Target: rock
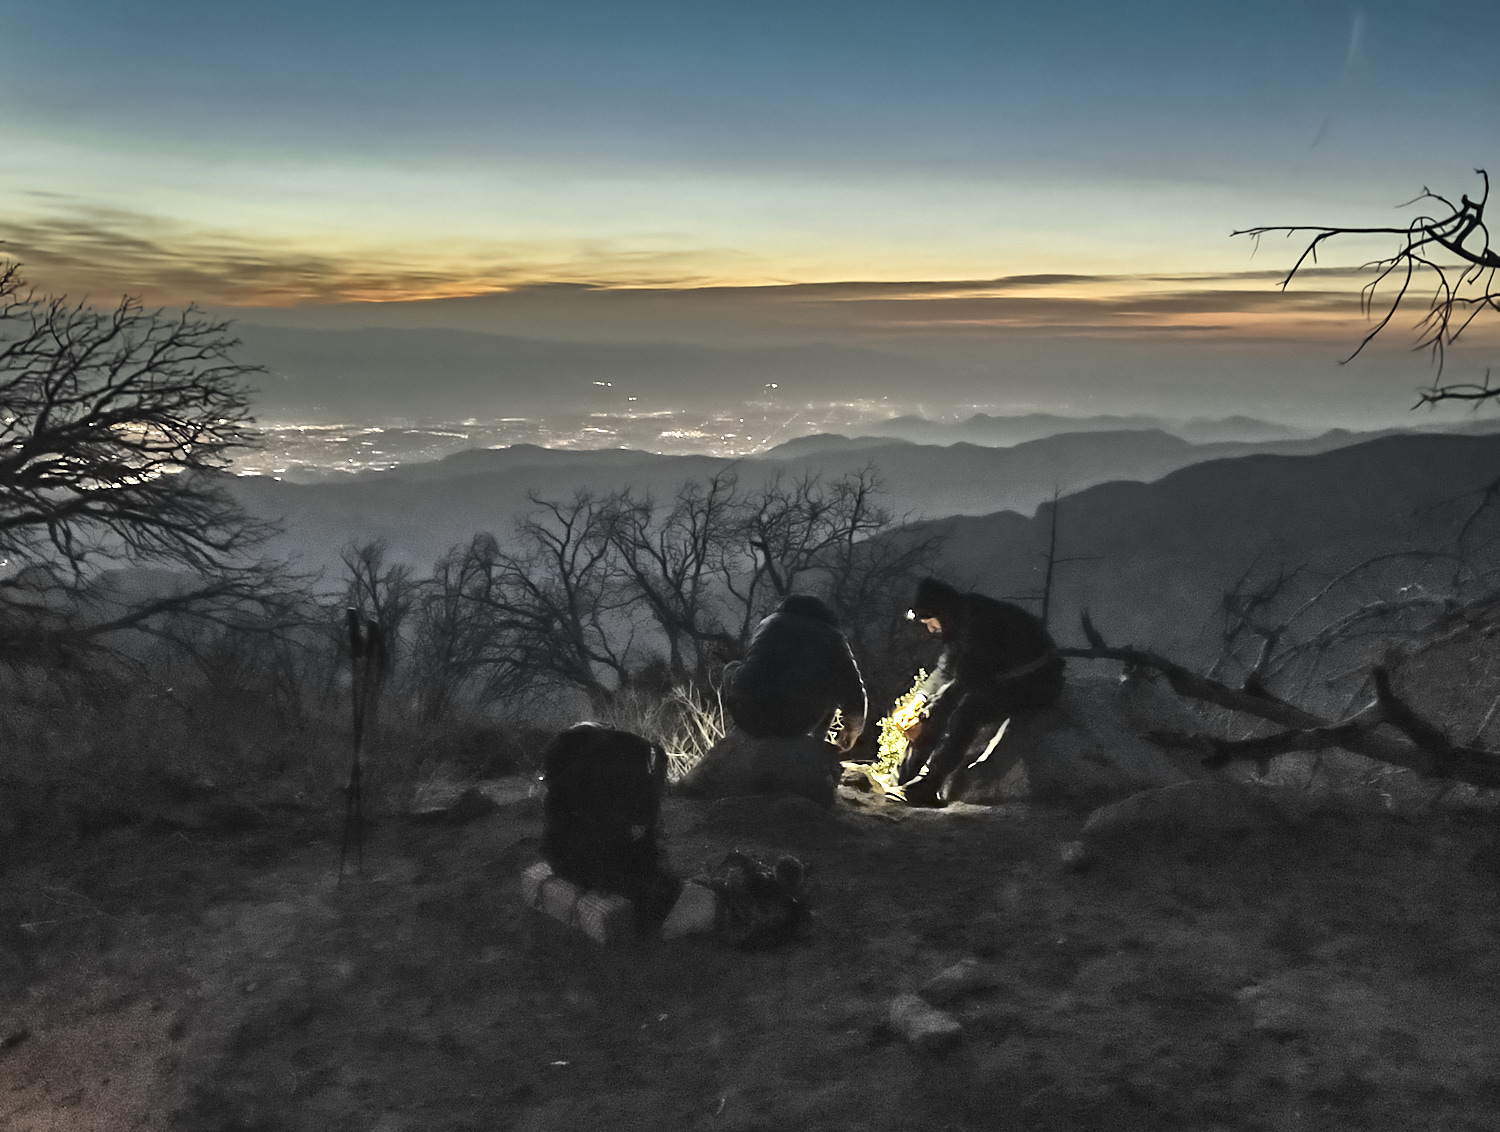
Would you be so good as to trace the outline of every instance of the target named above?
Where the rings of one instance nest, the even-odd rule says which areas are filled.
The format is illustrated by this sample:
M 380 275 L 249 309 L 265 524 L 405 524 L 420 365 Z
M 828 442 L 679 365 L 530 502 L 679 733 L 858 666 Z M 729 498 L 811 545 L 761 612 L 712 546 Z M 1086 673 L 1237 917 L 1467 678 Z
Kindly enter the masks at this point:
M 513 806 L 540 801 L 543 793 L 540 781 L 535 775 L 530 776 L 511 776 L 485 780 L 477 783 L 476 788 L 499 807 Z
M 760 794 L 792 794 L 806 798 L 824 808 L 831 808 L 835 795 L 838 765 L 835 761 L 833 748 L 811 736 L 756 739 L 736 729 L 719 741 L 678 783 L 677 791 L 688 798 L 719 798 Z
M 547 862 L 538 862 L 522 872 L 521 881 L 522 898 L 526 904 L 569 926 L 577 928 L 594 941 L 606 945 L 631 939 L 635 933 L 635 916 L 633 902 L 621 896 L 584 889 L 555 874 Z
M 1062 842 L 1059 848 L 1059 859 L 1064 871 L 1070 873 L 1082 873 L 1092 864 L 1084 842 L 1080 840 Z
M 935 1006 L 943 1006 L 969 995 L 992 990 L 1001 985 L 1003 981 L 999 971 L 977 959 L 970 958 L 961 961 L 946 968 L 923 985 L 920 992 L 922 998 Z
M 1254 1030 L 1276 1040 L 1286 1040 L 1304 1034 L 1314 1027 L 1309 1020 L 1309 1011 L 1318 1009 L 1321 1004 L 1303 1002 L 1270 992 L 1265 986 L 1255 985 L 1241 989 L 1235 996 L 1236 1000 L 1251 1012 Z
M 1368 1064 L 1388 1053 L 1411 1060 L 1410 1041 L 1391 1041 L 1392 1023 L 1396 1019 L 1387 1000 L 1388 988 L 1379 989 L 1320 968 L 1299 968 L 1269 974 L 1257 983 L 1241 988 L 1234 996 L 1241 1007 L 1249 1012 L 1254 1030 L 1273 1039 L 1282 1041 L 1313 1034 L 1323 1056 L 1350 1057 Z
M 498 809 L 497 803 L 485 792 L 474 786 L 469 786 L 455 797 L 440 803 L 429 802 L 409 812 L 408 819 L 417 824 L 464 824 L 486 816 Z
M 1168 753 L 1143 736 L 1149 730 L 1192 730 L 1192 720 L 1170 694 L 1143 682 L 1071 675 L 1059 701 L 1050 708 L 1014 719 L 988 757 L 952 775 L 944 793 L 946 800 L 990 805 L 1023 796 L 1046 801 L 1106 801 L 1156 787 L 1185 782 L 1205 773 L 1192 759 Z M 983 729 L 970 749 L 970 758 L 979 759 L 996 732 L 993 727 Z
M 718 897 L 709 889 L 698 884 L 686 883 L 661 928 L 661 938 L 668 940 L 692 934 L 703 934 L 713 930 L 718 909 Z
M 1214 838 L 1285 828 L 1289 820 L 1278 803 L 1267 791 L 1226 779 L 1208 778 L 1143 791 L 1096 809 L 1087 820 L 1081 834 L 1086 853 L 1092 853 L 1102 845 L 1134 835 L 1159 832 L 1188 833 Z
M 892 1002 L 889 1013 L 889 1023 L 893 1031 L 917 1051 L 925 1053 L 939 1052 L 956 1044 L 962 1033 L 962 1028 L 954 1018 L 932 1006 L 920 996 L 913 994 L 899 996 Z

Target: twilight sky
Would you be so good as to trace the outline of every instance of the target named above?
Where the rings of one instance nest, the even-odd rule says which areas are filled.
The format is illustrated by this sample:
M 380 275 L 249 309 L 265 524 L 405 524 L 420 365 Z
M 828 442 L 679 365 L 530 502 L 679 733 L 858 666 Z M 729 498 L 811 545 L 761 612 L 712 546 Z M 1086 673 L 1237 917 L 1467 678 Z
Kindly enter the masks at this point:
M 1253 411 L 1257 350 L 1281 370 L 1305 346 L 1304 378 L 1318 380 L 1358 338 L 1361 321 L 1344 274 L 1311 275 L 1283 299 L 1273 287 L 1298 247 L 1228 238 L 1232 229 L 1279 223 L 1392 224 L 1425 184 L 1450 196 L 1479 191 L 1474 167 L 1500 164 L 1499 6 L 1426 2 L 952 2 L 689 2 L 411 3 L 0 0 L 0 253 L 23 261 L 34 284 L 108 302 L 125 290 L 154 302 L 200 301 L 261 325 L 459 327 L 567 341 L 832 342 L 981 360 L 1024 339 L 1030 372 L 1046 371 L 1049 343 L 1073 376 L 1107 369 L 1113 352 L 1208 380 L 1224 350 L 1245 364 L 1233 376 Z M 1367 363 L 1400 404 L 1430 376 L 1423 360 L 1395 350 Z M 1492 344 L 1478 336 L 1456 364 L 1483 368 Z M 1383 248 L 1348 246 L 1347 264 Z

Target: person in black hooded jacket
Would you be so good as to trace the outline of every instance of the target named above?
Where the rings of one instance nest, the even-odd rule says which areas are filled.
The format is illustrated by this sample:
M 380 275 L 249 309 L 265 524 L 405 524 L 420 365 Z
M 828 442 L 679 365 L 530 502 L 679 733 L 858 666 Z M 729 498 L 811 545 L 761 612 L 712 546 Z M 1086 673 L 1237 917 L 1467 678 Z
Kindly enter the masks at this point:
M 938 666 L 918 689 L 918 700 L 895 722 L 906 731 L 911 744 L 897 777 L 909 802 L 928 805 L 944 799 L 949 776 L 963 767 L 966 752 L 981 726 L 1052 704 L 1062 691 L 1065 663 L 1041 620 L 1017 605 L 975 593 L 962 593 L 933 577 L 921 581 L 907 619 L 919 621 L 944 642 Z
M 866 692 L 859 669 L 832 609 L 821 599 L 808 595 L 793 595 L 785 598 L 775 612 L 761 621 L 751 635 L 743 662 L 725 668 L 724 706 L 738 727 L 752 737 L 786 737 L 818 733 L 827 728 L 837 707 L 843 713 L 838 745 L 847 752 L 863 731 L 867 712 Z

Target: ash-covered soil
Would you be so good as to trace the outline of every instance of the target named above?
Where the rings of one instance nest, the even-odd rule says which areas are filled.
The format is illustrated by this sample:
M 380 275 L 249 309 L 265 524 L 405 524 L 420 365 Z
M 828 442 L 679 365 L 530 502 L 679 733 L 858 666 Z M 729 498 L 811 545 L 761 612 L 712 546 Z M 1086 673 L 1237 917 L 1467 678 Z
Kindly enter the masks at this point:
M 1156 838 L 1072 874 L 1063 869 L 1058 847 L 1077 836 L 1083 815 L 1025 804 L 915 812 L 847 793 L 832 816 L 792 800 L 671 801 L 666 824 L 673 863 L 686 874 L 736 848 L 805 860 L 816 921 L 806 940 L 763 954 L 730 951 L 705 938 L 605 949 L 520 903 L 519 872 L 537 857 L 541 808 L 515 786 L 497 811 L 461 826 L 382 819 L 370 833 L 363 876 L 336 888 L 338 824 L 306 815 L 235 834 L 136 828 L 105 833 L 49 860 L 12 864 L 0 878 L 0 1128 L 23 1130 L 311 1130 L 893 1129 L 1496 1129 L 1500 1119 L 1500 880 L 1467 866 L 1494 818 L 1456 814 L 1416 820 L 1325 806 L 1295 828 L 1230 840 Z M 963 1026 L 958 1042 L 923 1052 L 888 1025 L 891 1002 L 965 959 L 982 975 L 934 996 Z

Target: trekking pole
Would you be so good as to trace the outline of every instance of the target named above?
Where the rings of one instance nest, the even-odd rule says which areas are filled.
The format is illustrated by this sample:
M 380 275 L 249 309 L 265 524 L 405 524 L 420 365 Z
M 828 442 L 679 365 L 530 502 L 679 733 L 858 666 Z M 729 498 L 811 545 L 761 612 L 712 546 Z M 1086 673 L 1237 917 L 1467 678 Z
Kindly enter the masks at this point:
M 346 623 L 351 662 L 352 729 L 352 760 L 347 788 L 338 882 L 341 887 L 345 874 L 350 847 L 354 847 L 357 873 L 363 872 L 362 747 L 367 723 L 373 719 L 375 703 L 384 674 L 386 654 L 383 637 L 378 623 L 364 617 L 353 607 L 346 609 Z

